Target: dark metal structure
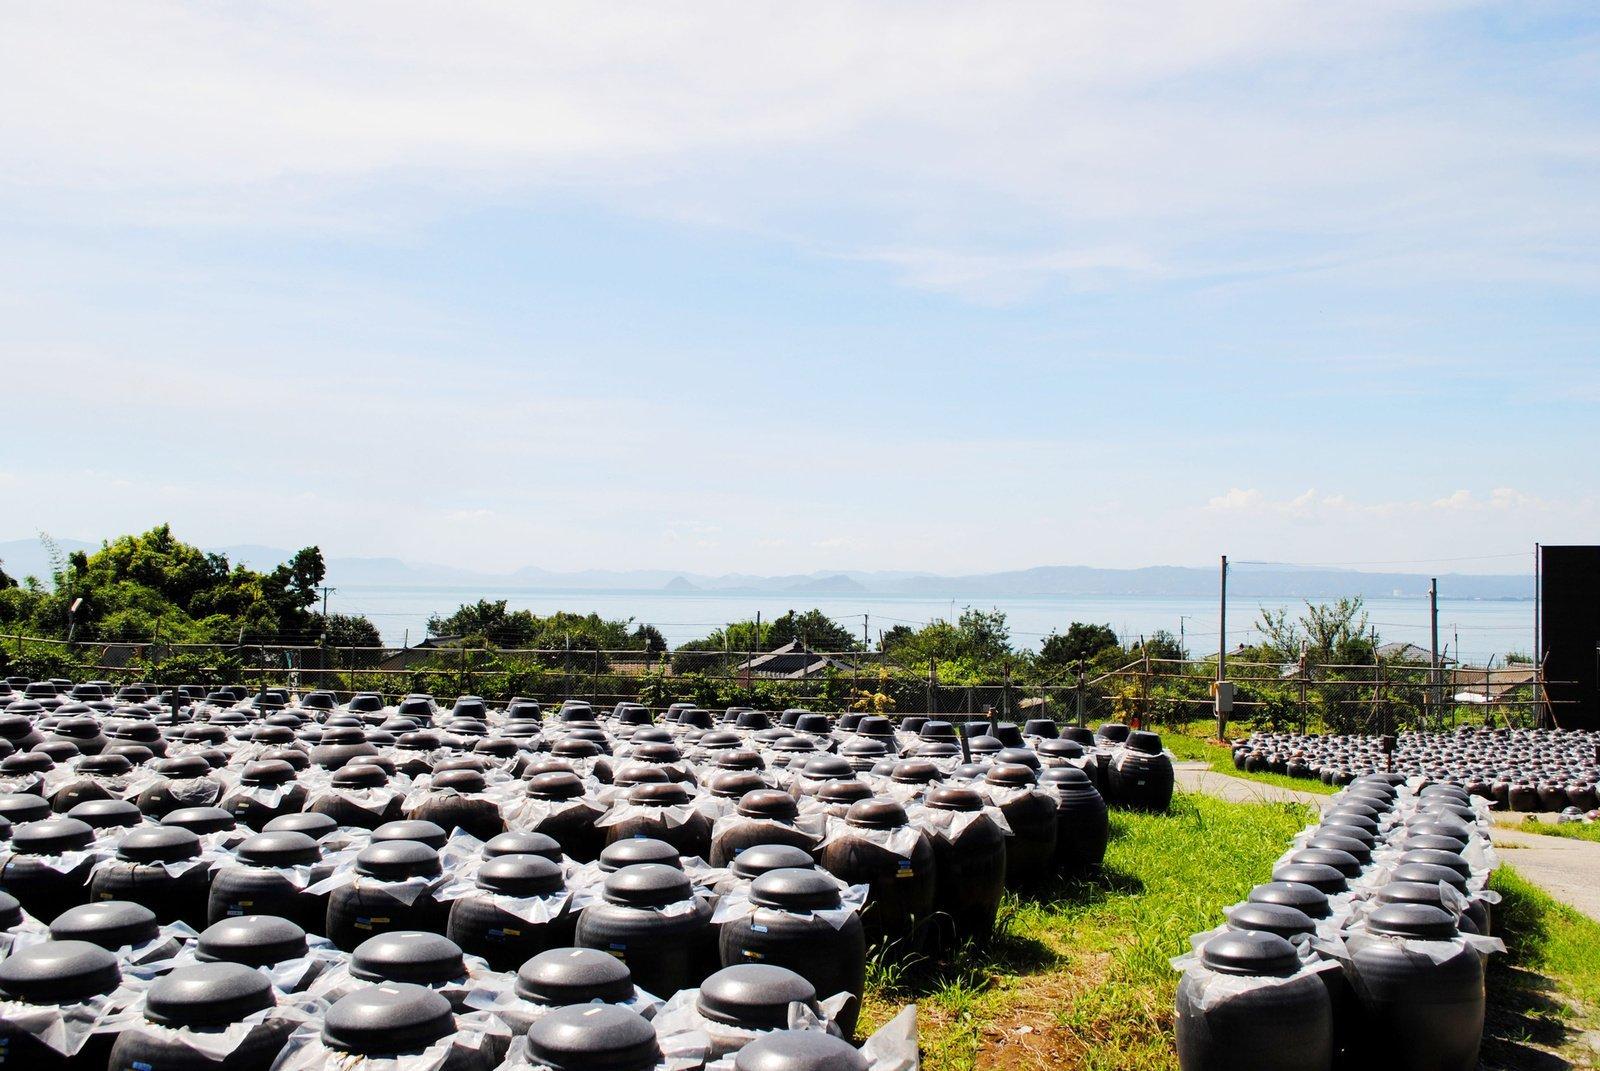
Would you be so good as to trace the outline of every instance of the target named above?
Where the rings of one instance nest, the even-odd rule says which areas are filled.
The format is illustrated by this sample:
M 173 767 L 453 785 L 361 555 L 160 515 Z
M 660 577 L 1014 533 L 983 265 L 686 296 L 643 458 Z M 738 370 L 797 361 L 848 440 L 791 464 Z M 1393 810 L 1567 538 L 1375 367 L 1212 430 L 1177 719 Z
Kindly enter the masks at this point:
M 1561 728 L 1600 729 L 1600 546 L 1541 546 L 1539 556 L 1540 594 L 1540 649 L 1537 660 L 1543 664 L 1551 720 Z

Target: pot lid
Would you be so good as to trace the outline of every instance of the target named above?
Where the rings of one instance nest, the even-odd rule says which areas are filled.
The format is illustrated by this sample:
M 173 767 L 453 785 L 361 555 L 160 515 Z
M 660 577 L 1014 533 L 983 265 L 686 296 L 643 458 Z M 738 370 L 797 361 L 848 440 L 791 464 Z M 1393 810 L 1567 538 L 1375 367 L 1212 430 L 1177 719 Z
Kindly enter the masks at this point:
M 371 840 L 373 844 L 394 841 L 412 841 L 424 844 L 437 851 L 443 848 L 450 838 L 447 831 L 432 821 L 414 819 L 394 821 L 381 824 L 372 832 Z
M 461 948 L 446 936 L 432 932 L 400 930 L 376 935 L 358 945 L 352 954 L 350 969 L 352 976 L 370 981 L 410 982 L 420 984 L 440 984 L 465 976 L 466 968 Z
M 983 800 L 974 789 L 951 786 L 941 786 L 931 790 L 926 797 L 926 804 L 930 809 L 961 812 L 973 812 L 983 810 Z
M 860 1051 L 842 1039 L 816 1030 L 776 1030 L 764 1034 L 742 1047 L 734 1057 L 734 1071 L 867 1071 L 868 1063 Z
M 256 786 L 277 786 L 293 781 L 296 777 L 296 769 L 286 761 L 274 759 L 267 759 L 249 763 L 244 768 L 240 776 L 240 782 L 245 785 Z
M 56 818 L 29 822 L 15 828 L 12 835 L 12 845 L 16 851 L 23 854 L 50 855 L 87 848 L 94 841 L 94 829 L 85 822 L 71 818 Z
M 349 789 L 376 788 L 385 786 L 390 778 L 388 772 L 379 766 L 367 763 L 356 765 L 347 765 L 335 771 L 330 781 L 336 787 Z
M 851 805 L 846 817 L 848 823 L 853 826 L 866 829 L 894 829 L 906 825 L 908 820 L 905 810 L 899 803 L 889 799 L 879 798 L 870 798 L 861 800 Z
M 1124 746 L 1131 751 L 1149 755 L 1160 755 L 1162 751 L 1162 742 L 1160 736 L 1153 732 L 1138 730 L 1128 733 L 1124 742 Z
M 332 1048 L 361 1055 L 377 1056 L 416 1052 L 453 1033 L 456 1027 L 449 1000 L 433 990 L 409 983 L 381 983 L 359 989 L 339 999 L 326 1011 L 322 1033 L 323 1041 Z
M 97 829 L 133 827 L 144 823 L 144 816 L 131 801 L 117 799 L 88 800 L 75 805 L 67 812 L 67 816 L 84 822 Z
M 634 837 L 617 841 L 605 847 L 599 855 L 599 869 L 606 873 L 613 873 L 632 864 L 655 863 L 681 869 L 682 864 L 676 848 L 662 840 L 644 837 Z
M 117 958 L 109 951 L 91 943 L 74 940 L 51 940 L 16 951 L 0 962 L 0 995 L 29 1004 L 70 1004 L 113 991 L 121 981 Z
M 196 950 L 197 958 L 206 961 L 222 961 L 242 964 L 249 967 L 267 966 L 306 955 L 308 947 L 305 931 L 293 922 L 275 915 L 245 915 L 220 920 L 199 934 Z
M 1253 887 L 1248 898 L 1252 903 L 1277 904 L 1293 907 L 1314 920 L 1328 917 L 1331 912 L 1328 895 L 1313 886 L 1299 882 L 1285 881 L 1277 881 Z
M 319 844 L 305 833 L 287 830 L 255 834 L 239 844 L 235 851 L 236 859 L 253 866 L 268 867 L 284 867 L 309 865 L 320 861 L 322 853 Z
M 1300 934 L 1313 935 L 1316 928 L 1314 920 L 1296 907 L 1287 905 L 1246 901 L 1227 910 L 1228 925 L 1235 930 L 1253 930 L 1266 932 L 1287 939 Z
M 777 965 L 757 963 L 738 963 L 713 973 L 701 983 L 696 1003 L 697 1011 L 710 1020 L 749 1029 L 766 1030 L 783 1028 L 788 1025 L 788 1006 L 797 1002 L 816 1010 L 816 992 L 813 984 L 792 970 Z
M 781 869 L 814 869 L 814 861 L 809 853 L 796 845 L 786 844 L 761 844 L 751 846 L 737 853 L 729 868 L 735 877 L 745 880 L 753 880 L 770 871 Z
M 825 803 L 840 804 L 868 800 L 873 796 L 871 787 L 864 782 L 852 777 L 828 780 L 816 790 L 815 798 Z
M 1397 863 L 1403 865 L 1413 863 L 1418 863 L 1447 868 L 1458 873 L 1464 880 L 1471 877 L 1470 867 L 1465 858 L 1455 852 L 1424 848 L 1402 852 Z
M 1348 879 L 1356 878 L 1361 873 L 1361 864 L 1353 854 L 1336 848 L 1306 847 L 1290 854 L 1288 861 L 1295 864 L 1321 864 L 1333 867 Z
M 1013 763 L 998 763 L 990 768 L 985 777 L 986 783 L 1003 787 L 1023 788 L 1030 787 L 1036 783 L 1037 775 L 1029 766 Z
M 1271 876 L 1273 881 L 1299 882 L 1310 885 L 1330 895 L 1335 895 L 1347 889 L 1347 880 L 1341 872 L 1333 867 L 1320 863 L 1283 863 L 1274 869 Z
M 1430 863 L 1416 862 L 1402 862 L 1391 872 L 1391 881 L 1422 882 L 1435 884 L 1444 882 L 1463 894 L 1467 891 L 1467 879 L 1455 869 Z
M 235 830 L 237 821 L 232 813 L 219 807 L 189 807 L 175 810 L 163 817 L 159 823 L 163 826 L 184 828 L 198 835 Z
M 136 863 L 159 863 L 174 862 L 199 857 L 201 850 L 199 837 L 189 830 L 181 827 L 164 825 L 133 830 L 121 839 L 116 853 L 119 860 Z
M 535 1063 L 559 1071 L 644 1071 L 655 1066 L 663 1057 L 652 1025 L 631 1009 L 615 1004 L 598 1003 L 559 1008 L 535 1022 L 527 1034 L 528 1046 Z
M 1449 940 L 1458 936 L 1457 916 L 1438 907 L 1416 902 L 1395 902 L 1381 905 L 1368 914 L 1365 921 L 1366 928 L 1373 933 L 1423 940 Z
M 270 980 L 261 972 L 238 963 L 212 962 L 176 969 L 152 982 L 146 997 L 144 1015 L 150 1022 L 173 1027 L 217 1027 L 239 1022 L 249 1015 L 272 1007 L 276 1004 Z
M 619 1003 L 633 998 L 634 990 L 630 969 L 622 961 L 600 950 L 585 948 L 558 948 L 542 952 L 526 961 L 518 970 L 514 987 L 518 996 L 537 1004 L 559 1007 L 596 1001 Z
M 690 793 L 678 782 L 664 782 L 662 783 L 645 783 L 637 785 L 628 791 L 627 797 L 630 803 L 646 806 L 666 807 L 687 804 L 691 799 Z
M 526 791 L 529 796 L 549 800 L 564 800 L 580 798 L 584 795 L 584 785 L 574 772 L 566 771 L 551 771 L 538 774 L 528 779 Z
M 435 774 L 432 779 L 433 787 L 441 789 L 447 788 L 462 794 L 483 792 L 487 786 L 486 779 L 481 772 L 471 769 L 453 769 Z
M 160 932 L 158 918 L 151 909 L 139 903 L 112 900 L 93 902 L 68 909 L 57 916 L 50 926 L 51 937 L 60 941 L 79 941 L 91 943 L 111 951 L 127 946 L 143 944 L 158 937 Z
M 797 817 L 798 809 L 796 801 L 789 793 L 777 790 L 762 788 L 748 792 L 740 798 L 737 810 L 740 815 L 751 818 L 765 819 L 782 822 L 791 822 Z
M 442 872 L 438 853 L 427 845 L 416 841 L 397 840 L 373 843 L 360 851 L 356 858 L 356 869 L 358 873 L 382 880 L 402 880 L 415 876 L 436 876 Z
M 494 857 L 483 863 L 478 872 L 476 882 L 479 887 L 489 891 L 517 897 L 546 896 L 560 891 L 565 887 L 561 867 L 547 858 L 535 855 L 510 854 Z
M 751 770 L 724 770 L 713 774 L 707 783 L 707 787 L 712 796 L 725 799 L 740 800 L 748 793 L 770 787 L 758 771 Z
M 18 925 L 23 921 L 24 914 L 19 902 L 10 894 L 0 890 L 0 930 L 9 930 Z
M 1208 940 L 1200 953 L 1202 961 L 1207 968 L 1224 974 L 1252 976 L 1287 976 L 1295 973 L 1300 967 L 1299 957 L 1294 947 L 1284 938 L 1273 933 L 1251 930 L 1226 931 Z
M 750 901 L 759 906 L 797 913 L 838 908 L 841 903 L 840 891 L 835 880 L 828 875 L 814 868 L 783 867 L 768 870 L 755 877 L 750 887 Z
M 558 864 L 562 861 L 562 853 L 559 843 L 553 838 L 543 833 L 527 831 L 512 831 L 495 835 L 485 843 L 482 853 L 486 860 L 506 855 L 533 855 L 542 857 Z
M 650 908 L 661 907 L 689 899 L 693 895 L 690 880 L 681 869 L 658 863 L 640 863 L 623 867 L 608 876 L 604 883 L 604 897 L 610 903 L 622 906 Z
M 338 822 L 329 815 L 311 812 L 304 812 L 279 816 L 268 821 L 263 827 L 263 832 L 271 832 L 290 831 L 303 833 L 310 837 L 318 839 L 338 829 Z

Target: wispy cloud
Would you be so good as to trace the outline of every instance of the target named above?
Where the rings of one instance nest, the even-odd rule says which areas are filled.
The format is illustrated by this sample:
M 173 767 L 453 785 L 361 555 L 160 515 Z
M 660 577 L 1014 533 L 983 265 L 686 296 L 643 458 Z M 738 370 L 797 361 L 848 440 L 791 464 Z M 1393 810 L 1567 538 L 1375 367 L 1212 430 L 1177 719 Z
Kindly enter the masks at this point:
M 1332 270 L 1559 278 L 1595 286 L 1595 217 L 1585 210 L 1597 163 L 1595 114 L 1552 105 L 1538 86 L 1486 76 L 1456 50 L 1427 47 L 1430 29 L 1479 3 L 1453 0 L 1325 5 L 1302 0 L 1047 4 L 671 4 L 595 11 L 590 5 L 387 4 L 283 5 L 250 17 L 207 6 L 32 5 L 11 13 L 0 54 L 5 160 L 0 182 L 16 212 L 53 212 L 159 225 L 409 229 L 469 198 L 575 190 L 628 211 L 732 227 L 892 268 L 907 284 L 1001 303 L 1048 288 L 1090 291 L 1144 280 Z M 1573 63 L 1562 68 L 1568 94 L 1594 93 L 1600 73 Z M 416 191 L 403 212 L 365 194 L 378 186 Z M 1524 66 L 1560 63 L 1560 52 L 1531 41 Z

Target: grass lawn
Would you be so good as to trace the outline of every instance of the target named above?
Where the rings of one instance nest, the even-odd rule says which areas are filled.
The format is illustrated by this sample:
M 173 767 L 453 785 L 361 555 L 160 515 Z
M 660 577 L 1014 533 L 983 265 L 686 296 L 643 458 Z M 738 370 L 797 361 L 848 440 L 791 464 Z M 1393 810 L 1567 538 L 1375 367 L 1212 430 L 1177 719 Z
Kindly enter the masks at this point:
M 1160 731 L 1165 745 L 1179 761 L 1205 761 L 1215 771 L 1240 778 L 1313 793 L 1334 794 L 1338 788 L 1322 784 L 1319 780 L 1296 778 L 1268 772 L 1248 773 L 1234 768 L 1231 749 L 1217 743 L 1211 738 L 1215 728 L 1215 722 L 1200 721 L 1162 727 Z
M 923 1058 L 930 1071 L 975 1068 L 1171 1071 L 1177 1067 L 1172 1045 L 1172 1007 L 1177 979 L 1168 958 L 1186 951 L 1188 935 L 1220 923 L 1222 909 L 1268 878 L 1270 865 L 1308 818 L 1308 808 L 1284 804 L 1230 803 L 1180 793 L 1166 817 L 1114 812 L 1105 872 L 1094 881 L 1061 883 L 1025 897 L 1007 895 L 999 936 L 986 948 L 964 948 L 947 962 L 881 960 L 872 964 L 862 1027 L 868 1033 L 908 1002 L 918 1003 Z M 1495 875 L 1494 886 L 1504 898 L 1495 915 L 1510 952 L 1492 960 L 1485 1068 L 1555 1068 L 1552 1053 L 1567 1053 L 1578 1066 L 1600 1002 L 1600 926 L 1552 901 L 1506 867 Z
M 1534 833 L 1543 835 L 1600 842 L 1600 822 L 1586 824 L 1573 822 L 1569 823 L 1552 823 L 1540 821 L 1530 816 L 1522 821 L 1502 823 L 1507 827 L 1523 832 Z
M 1494 909 L 1494 929 L 1507 945 L 1507 955 L 1491 957 L 1488 976 L 1489 1003 L 1482 1060 L 1484 1068 L 1527 1069 L 1594 1066 L 1598 1056 L 1583 1036 L 1600 1028 L 1600 925 L 1546 895 L 1507 866 L 1496 872 L 1490 884 L 1504 899 Z
M 1120 1069 L 1175 1068 L 1170 1038 L 1176 978 L 1168 959 L 1186 950 L 1188 935 L 1220 923 L 1220 908 L 1242 899 L 1252 885 L 1267 879 L 1270 865 L 1307 820 L 1307 809 L 1293 805 L 1235 804 L 1180 793 L 1167 817 L 1114 812 L 1104 875 L 1095 881 L 1063 883 L 1026 898 L 1007 897 L 1003 934 L 986 950 L 967 949 L 950 963 L 917 962 L 873 969 L 865 1021 L 876 1026 L 906 1002 L 918 1002 L 925 1064 L 933 1071 L 974 1067 Z

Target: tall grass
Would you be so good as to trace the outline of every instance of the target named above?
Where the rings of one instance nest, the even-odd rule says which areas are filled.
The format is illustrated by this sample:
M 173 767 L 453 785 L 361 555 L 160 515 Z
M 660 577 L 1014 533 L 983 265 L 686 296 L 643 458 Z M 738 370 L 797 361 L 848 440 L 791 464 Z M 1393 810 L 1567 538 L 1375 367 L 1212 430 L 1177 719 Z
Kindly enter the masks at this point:
M 1508 827 L 1524 832 L 1563 838 L 1585 840 L 1600 843 L 1600 822 L 1590 823 L 1571 822 L 1567 823 L 1555 823 L 1543 822 L 1530 815 L 1519 823 L 1505 823 Z
M 1114 814 L 1105 870 L 1092 880 L 1063 882 L 1006 900 L 995 937 L 986 944 L 968 944 L 941 962 L 880 956 L 870 968 L 869 1021 L 882 1020 L 899 1004 L 911 999 L 921 1004 L 924 1062 L 935 1071 L 1000 1062 L 1006 1067 L 1169 1068 L 1175 1066 L 1169 1037 L 1176 980 L 1168 959 L 1186 950 L 1190 933 L 1218 924 L 1221 908 L 1244 897 L 1251 885 L 1268 879 L 1269 866 L 1307 819 L 1307 809 L 1291 805 L 1236 804 L 1179 793 L 1169 815 Z

